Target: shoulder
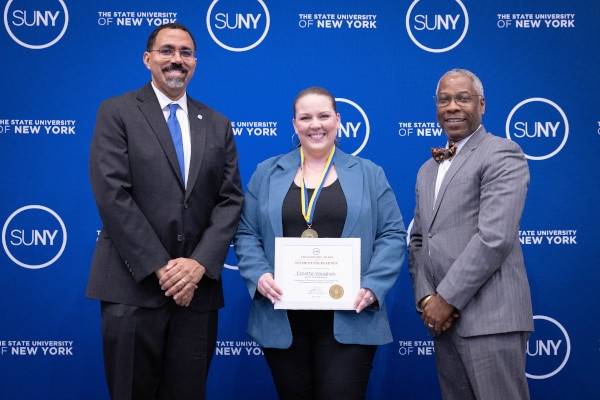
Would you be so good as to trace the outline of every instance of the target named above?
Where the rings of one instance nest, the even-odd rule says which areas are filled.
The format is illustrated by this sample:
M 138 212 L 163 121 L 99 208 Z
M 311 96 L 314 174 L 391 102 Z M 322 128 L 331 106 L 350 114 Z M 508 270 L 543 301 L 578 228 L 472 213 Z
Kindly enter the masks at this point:
M 497 136 L 489 132 L 487 132 L 482 138 L 478 146 L 485 150 L 485 153 L 490 155 L 508 152 L 523 155 L 523 151 L 517 143 L 507 138 Z
M 194 99 L 188 94 L 188 111 L 190 115 L 193 113 L 197 113 L 199 118 L 209 118 L 218 123 L 224 123 L 231 124 L 229 118 L 223 114 L 211 107 L 201 102 Z
M 383 169 L 382 168 L 369 159 L 353 155 L 348 154 L 337 148 L 335 158 L 336 167 L 341 167 L 350 169 L 357 168 L 366 172 L 375 172 Z
M 121 109 L 125 107 L 134 105 L 140 102 L 145 102 L 151 100 L 158 101 L 154 93 L 151 88 L 150 83 L 140 88 L 135 90 L 131 90 L 108 98 L 102 101 L 99 108 L 104 109 L 114 107 Z
M 338 159 L 336 154 L 336 170 L 341 179 L 343 179 L 346 183 L 355 182 L 362 180 L 370 186 L 375 185 L 379 185 L 386 188 L 389 184 L 383 168 L 369 159 L 340 152 Z
M 263 181 L 265 177 L 269 177 L 278 172 L 295 171 L 298 165 L 299 160 L 298 149 L 290 152 L 271 157 L 260 162 L 257 166 L 250 180 L 249 186 L 259 184 Z
M 281 168 L 282 169 L 297 168 L 299 161 L 299 150 L 293 150 L 293 151 L 271 157 L 259 163 L 256 170 L 257 173 L 263 173 L 266 171 L 270 171 Z

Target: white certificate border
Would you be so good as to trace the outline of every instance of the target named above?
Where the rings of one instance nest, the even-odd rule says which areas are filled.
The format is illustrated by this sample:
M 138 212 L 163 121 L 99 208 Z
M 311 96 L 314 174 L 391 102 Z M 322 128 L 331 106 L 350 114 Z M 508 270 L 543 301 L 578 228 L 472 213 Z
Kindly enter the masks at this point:
M 309 299 L 305 301 L 291 300 L 285 300 L 285 288 L 282 287 L 284 293 L 281 299 L 276 301 L 274 307 L 276 309 L 303 310 L 354 310 L 354 302 L 357 294 L 360 289 L 361 275 L 361 252 L 360 248 L 361 238 L 307 238 L 285 237 L 275 237 L 275 256 L 274 275 L 276 283 L 281 286 L 280 281 L 276 278 L 283 273 L 283 247 L 288 246 L 317 247 L 340 246 L 350 247 L 352 254 L 351 258 L 352 262 L 352 282 L 350 288 L 344 288 L 344 292 L 349 294 L 341 299 L 319 300 L 313 300 Z

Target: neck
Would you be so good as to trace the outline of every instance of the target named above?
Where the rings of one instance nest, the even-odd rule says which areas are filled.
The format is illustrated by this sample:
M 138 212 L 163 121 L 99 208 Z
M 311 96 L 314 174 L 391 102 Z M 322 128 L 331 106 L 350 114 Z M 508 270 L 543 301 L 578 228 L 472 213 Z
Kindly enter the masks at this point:
M 327 163 L 331 152 L 333 148 L 331 148 L 316 154 L 313 152 L 308 152 L 303 148 L 304 158 L 304 167 L 314 169 L 323 169 Z

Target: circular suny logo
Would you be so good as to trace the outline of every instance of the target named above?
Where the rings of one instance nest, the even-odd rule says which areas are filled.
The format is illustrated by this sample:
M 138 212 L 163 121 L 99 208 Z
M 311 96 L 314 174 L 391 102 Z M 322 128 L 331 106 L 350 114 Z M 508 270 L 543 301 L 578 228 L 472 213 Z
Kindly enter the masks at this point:
M 67 240 L 67 231 L 63 221 L 57 213 L 46 207 L 39 205 L 30 205 L 18 209 L 10 215 L 3 226 L 2 235 L 3 248 L 10 259 L 19 266 L 30 269 L 39 269 L 47 267 L 60 258 L 66 246 Z
M 9 0 L 6 5 L 4 11 L 4 24 L 7 31 L 11 38 L 20 45 L 24 47 L 37 50 L 46 48 L 51 46 L 58 42 L 63 36 L 67 30 L 69 19 L 68 10 L 63 0 Z
M 340 146 L 344 151 L 353 155 L 359 154 L 367 144 L 370 133 L 370 125 L 368 117 L 362 108 L 356 103 L 351 100 L 343 98 L 336 98 L 336 107 L 338 112 L 341 116 L 341 125 L 337 132 Z
M 559 322 L 552 318 L 545 316 L 538 315 L 534 317 L 535 328 L 530 337 L 527 346 L 526 376 L 531 379 L 546 379 L 555 375 L 561 371 L 567 363 L 570 355 L 571 347 L 570 339 L 567 331 Z
M 246 0 L 242 2 L 238 0 L 214 0 L 209 7 L 206 17 L 206 22 L 209 33 L 211 37 L 218 45 L 227 50 L 235 52 L 242 52 L 250 50 L 259 45 L 264 39 L 269 31 L 270 23 L 270 15 L 268 9 L 263 0 Z
M 544 98 L 529 98 L 518 103 L 511 111 L 506 122 L 506 136 L 520 145 L 527 158 L 533 160 L 544 160 L 552 157 L 562 150 L 567 141 L 569 133 L 569 123 L 566 114 L 555 102 Z
M 408 34 L 415 45 L 428 52 L 437 53 L 445 52 L 451 50 L 460 44 L 468 32 L 469 18 L 466 8 L 460 0 L 414 0 L 408 10 L 406 16 L 406 27 Z

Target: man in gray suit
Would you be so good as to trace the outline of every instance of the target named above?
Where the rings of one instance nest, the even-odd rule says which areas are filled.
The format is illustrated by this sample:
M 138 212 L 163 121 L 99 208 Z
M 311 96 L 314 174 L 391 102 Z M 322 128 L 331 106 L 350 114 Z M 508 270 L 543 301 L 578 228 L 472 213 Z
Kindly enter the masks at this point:
M 218 310 L 224 303 L 220 274 L 239 220 L 243 196 L 238 166 L 238 156 L 229 119 L 187 96 L 186 89 L 196 67 L 196 45 L 191 33 L 182 24 L 172 23 L 158 27 L 149 37 L 143 61 L 151 73 L 151 81 L 140 89 L 104 101 L 99 108 L 91 147 L 89 164 L 91 184 L 103 226 L 96 245 L 86 295 L 101 302 L 102 329 L 105 370 L 111 399 L 204 399 L 206 378 L 216 342 Z
M 529 180 L 529 172 L 527 162 L 519 146 L 512 141 L 494 136 L 487 132 L 481 123 L 486 104 L 481 81 L 470 71 L 458 69 L 445 73 L 438 84 L 436 95 L 437 119 L 448 138 L 448 148 L 434 151 L 435 158 L 425 162 L 418 172 L 416 187 L 416 205 L 409 249 L 409 267 L 417 308 L 434 338 L 436 362 L 442 394 L 445 400 L 494 399 L 530 399 L 525 372 L 526 346 L 533 323 L 531 299 L 518 233 Z

